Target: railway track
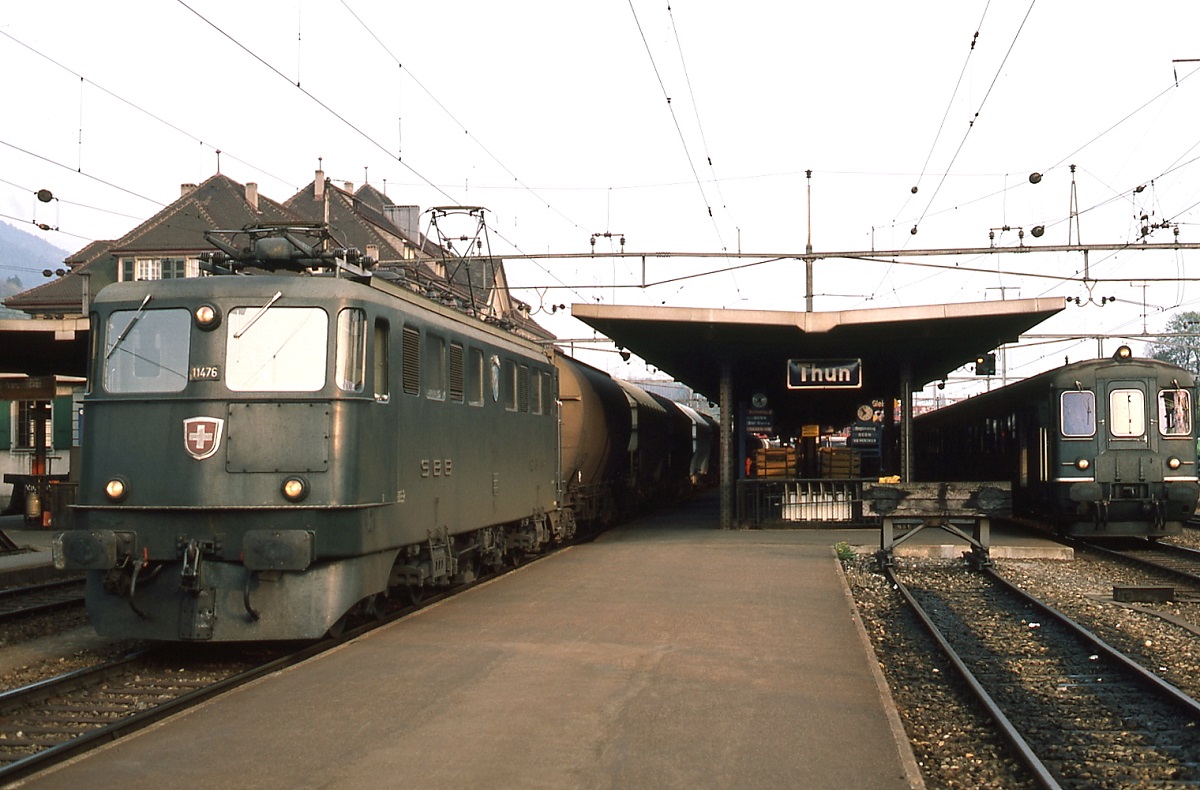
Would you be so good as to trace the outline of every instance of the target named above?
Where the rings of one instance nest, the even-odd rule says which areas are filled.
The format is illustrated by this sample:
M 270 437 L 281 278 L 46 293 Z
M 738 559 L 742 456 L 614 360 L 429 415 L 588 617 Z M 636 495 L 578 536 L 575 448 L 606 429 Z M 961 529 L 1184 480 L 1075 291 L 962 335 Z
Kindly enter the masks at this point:
M 924 624 L 1042 787 L 1084 787 L 1179 786 L 1200 783 L 1200 703 L 1163 681 L 1064 616 L 1019 590 L 989 569 L 982 574 L 947 568 L 906 573 L 908 586 L 891 570 L 887 574 Z M 922 573 L 954 574 L 948 577 L 922 579 Z
M 0 590 L 0 622 L 17 619 L 28 615 L 45 613 L 83 605 L 85 581 L 82 577 L 78 577 Z
M 1137 542 L 1119 548 L 1099 545 L 1092 543 L 1073 544 L 1078 548 L 1120 561 L 1182 583 L 1193 597 L 1200 599 L 1200 550 L 1183 546 L 1165 543 L 1155 543 Z

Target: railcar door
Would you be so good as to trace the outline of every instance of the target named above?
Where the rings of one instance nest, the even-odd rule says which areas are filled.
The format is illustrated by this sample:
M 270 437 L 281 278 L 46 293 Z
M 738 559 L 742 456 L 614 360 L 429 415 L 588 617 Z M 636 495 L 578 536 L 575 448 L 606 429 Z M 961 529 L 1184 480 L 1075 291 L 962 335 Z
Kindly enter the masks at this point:
M 1140 447 L 1157 452 L 1157 435 L 1147 429 L 1156 416 L 1150 414 L 1150 409 L 1155 403 L 1155 392 L 1148 391 L 1147 380 L 1115 379 L 1103 382 L 1106 390 L 1104 396 L 1107 407 L 1107 430 L 1103 439 L 1108 449 L 1129 449 Z

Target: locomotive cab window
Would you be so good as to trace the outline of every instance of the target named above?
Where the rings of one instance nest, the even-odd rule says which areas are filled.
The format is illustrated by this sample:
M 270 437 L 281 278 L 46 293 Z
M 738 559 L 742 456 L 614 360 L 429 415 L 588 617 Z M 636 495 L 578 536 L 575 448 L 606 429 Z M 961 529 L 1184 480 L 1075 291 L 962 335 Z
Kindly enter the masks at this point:
M 364 312 L 359 309 L 342 309 L 338 315 L 336 362 L 336 379 L 339 389 L 350 392 L 361 392 L 364 386 L 365 370 L 365 333 L 366 321 Z
M 1064 391 L 1061 396 L 1061 430 L 1064 437 L 1089 437 L 1094 435 L 1096 428 L 1095 396 L 1092 391 Z
M 238 307 L 229 312 L 226 348 L 227 384 L 231 391 L 310 392 L 322 389 L 326 380 L 328 317 L 323 309 L 312 307 L 297 308 L 273 307 L 258 306 Z
M 1111 390 L 1109 398 L 1109 414 L 1110 432 L 1112 436 L 1122 438 L 1141 437 L 1145 432 L 1145 409 L 1144 394 L 1140 389 L 1122 388 Z
M 115 312 L 108 317 L 102 360 L 104 390 L 114 393 L 180 392 L 187 386 L 188 376 L 191 316 L 187 309 L 146 310 L 144 302 L 140 309 Z
M 1192 432 L 1191 393 L 1183 389 L 1166 389 L 1160 391 L 1158 399 L 1158 412 L 1160 433 L 1165 436 L 1190 436 Z

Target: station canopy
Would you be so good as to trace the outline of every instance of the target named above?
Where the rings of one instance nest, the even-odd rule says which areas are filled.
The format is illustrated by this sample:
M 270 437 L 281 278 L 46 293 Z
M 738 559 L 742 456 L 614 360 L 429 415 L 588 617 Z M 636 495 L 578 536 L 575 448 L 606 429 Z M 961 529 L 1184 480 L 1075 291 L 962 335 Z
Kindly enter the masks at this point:
M 830 312 L 802 312 L 574 304 L 572 314 L 616 343 L 714 402 L 719 402 L 722 364 L 730 363 L 734 403 L 769 404 L 781 433 L 811 423 L 840 428 L 854 421 L 857 408 L 866 402 L 901 397 L 906 370 L 911 388 L 915 391 L 1009 342 L 1066 307 L 1063 297 Z M 818 378 L 843 363 L 860 362 L 858 386 L 826 386 L 820 381 L 797 380 L 797 372 L 810 363 Z
M 86 375 L 89 328 L 89 319 L 80 317 L 59 319 L 0 319 L 0 374 L 22 374 L 32 376 L 56 375 L 82 377 Z

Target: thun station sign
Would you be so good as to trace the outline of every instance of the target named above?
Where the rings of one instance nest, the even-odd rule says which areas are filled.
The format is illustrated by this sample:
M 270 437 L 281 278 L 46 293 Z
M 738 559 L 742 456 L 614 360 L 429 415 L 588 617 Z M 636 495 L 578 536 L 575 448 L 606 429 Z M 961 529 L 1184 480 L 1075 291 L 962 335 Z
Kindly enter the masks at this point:
M 789 359 L 787 367 L 787 388 L 791 390 L 806 389 L 856 389 L 862 386 L 862 359 L 830 360 L 811 360 Z

